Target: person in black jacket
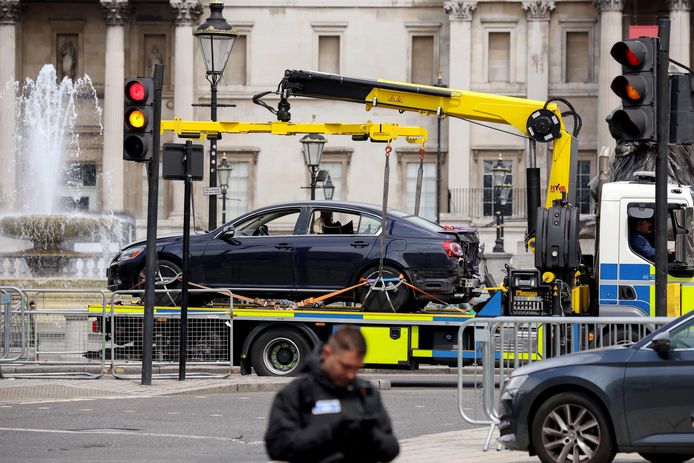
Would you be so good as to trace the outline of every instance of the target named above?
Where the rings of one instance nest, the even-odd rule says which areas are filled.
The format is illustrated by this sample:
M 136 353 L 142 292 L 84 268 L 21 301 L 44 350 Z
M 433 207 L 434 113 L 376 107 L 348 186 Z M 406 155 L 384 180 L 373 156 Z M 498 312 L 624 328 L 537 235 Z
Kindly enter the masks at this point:
M 366 344 L 363 336 L 357 328 L 345 325 L 338 328 L 322 348 L 320 357 L 316 355 L 309 360 L 304 375 L 284 387 L 274 399 L 265 438 L 267 452 L 271 459 L 293 462 L 389 462 L 399 454 L 399 444 L 392 431 L 391 423 L 377 390 L 368 382 L 357 377 L 357 372 L 361 368 L 366 351 Z

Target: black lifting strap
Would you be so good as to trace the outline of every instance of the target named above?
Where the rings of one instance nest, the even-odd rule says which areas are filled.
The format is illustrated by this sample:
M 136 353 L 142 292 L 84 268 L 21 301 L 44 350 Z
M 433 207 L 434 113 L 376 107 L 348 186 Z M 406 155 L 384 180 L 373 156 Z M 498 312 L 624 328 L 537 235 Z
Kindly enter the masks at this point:
M 389 142 L 385 149 L 385 153 L 386 157 L 385 161 L 384 178 L 383 200 L 382 205 L 382 225 L 380 241 L 380 249 L 379 270 L 378 274 L 379 278 L 383 278 L 383 264 L 385 252 L 386 217 L 387 213 L 389 182 L 389 159 L 392 152 L 392 148 Z
M 421 195 L 423 176 L 424 147 L 420 146 L 419 153 L 420 161 L 417 176 L 416 186 L 415 201 L 414 215 L 418 216 L 419 215 Z

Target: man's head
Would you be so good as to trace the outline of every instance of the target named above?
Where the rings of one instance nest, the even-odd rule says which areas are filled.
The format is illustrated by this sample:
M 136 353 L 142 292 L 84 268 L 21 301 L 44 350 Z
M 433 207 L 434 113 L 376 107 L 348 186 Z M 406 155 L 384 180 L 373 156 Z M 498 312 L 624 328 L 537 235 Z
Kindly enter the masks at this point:
M 358 371 L 362 366 L 364 357 L 366 353 L 366 343 L 362 334 L 359 329 L 348 325 L 345 325 L 338 328 L 325 345 L 322 351 L 323 361 L 320 367 L 334 383 L 339 387 L 346 387 L 356 378 Z
M 640 233 L 646 235 L 644 234 L 649 234 L 651 231 L 652 224 L 651 220 L 647 219 L 637 219 L 635 223 L 635 230 Z

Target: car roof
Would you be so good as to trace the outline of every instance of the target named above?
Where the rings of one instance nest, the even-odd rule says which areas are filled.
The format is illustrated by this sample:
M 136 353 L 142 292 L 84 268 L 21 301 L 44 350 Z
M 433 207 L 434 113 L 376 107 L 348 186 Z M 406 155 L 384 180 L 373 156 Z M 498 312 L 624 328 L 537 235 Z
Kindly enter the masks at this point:
M 328 200 L 304 200 L 302 201 L 291 201 L 272 204 L 255 209 L 255 211 L 267 209 L 272 209 L 280 207 L 304 207 L 308 206 L 312 207 L 343 208 L 359 208 L 378 213 L 383 209 L 380 205 L 362 202 Z M 398 210 L 389 208 L 387 212 L 391 213 L 395 212 L 399 216 L 412 215 Z

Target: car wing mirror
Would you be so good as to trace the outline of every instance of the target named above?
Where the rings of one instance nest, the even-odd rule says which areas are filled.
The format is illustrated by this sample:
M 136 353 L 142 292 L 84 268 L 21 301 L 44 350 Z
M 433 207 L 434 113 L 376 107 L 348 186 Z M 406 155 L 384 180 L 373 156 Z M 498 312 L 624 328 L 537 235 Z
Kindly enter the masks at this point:
M 665 331 L 654 336 L 651 341 L 648 347 L 651 348 L 661 355 L 666 355 L 670 351 L 671 347 L 670 340 L 670 336 L 669 332 Z
M 235 227 L 232 225 L 226 225 L 223 229 L 221 234 L 220 236 L 221 238 L 226 240 L 227 239 L 233 238 L 235 234 Z

